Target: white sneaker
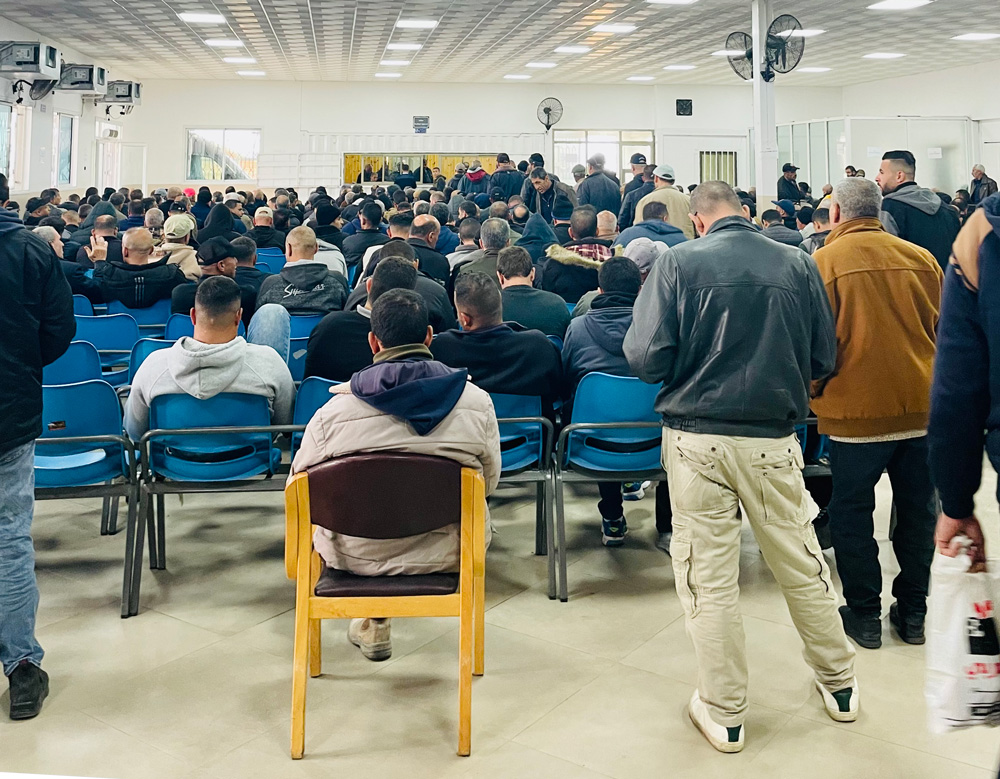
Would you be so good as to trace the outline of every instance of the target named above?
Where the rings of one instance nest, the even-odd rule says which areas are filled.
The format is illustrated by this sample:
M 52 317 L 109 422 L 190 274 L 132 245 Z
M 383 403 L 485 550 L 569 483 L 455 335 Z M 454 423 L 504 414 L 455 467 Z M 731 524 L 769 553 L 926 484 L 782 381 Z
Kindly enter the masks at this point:
M 645 495 L 645 489 L 651 485 L 650 481 L 641 482 L 623 483 L 621 488 L 623 500 L 628 501 L 639 501 L 643 499 Z
M 352 619 L 349 628 L 348 637 L 351 643 L 358 647 L 366 658 L 373 661 L 382 661 L 390 658 L 392 651 L 390 633 L 390 619 Z
M 815 685 L 821 694 L 828 715 L 837 722 L 852 722 L 857 719 L 860 707 L 858 682 L 855 677 L 849 687 L 831 694 L 817 679 Z
M 672 538 L 672 534 L 671 530 L 666 532 L 659 533 L 655 544 L 656 548 L 660 549 L 670 555 L 670 546 Z
M 717 724 L 711 719 L 707 708 L 701 699 L 697 690 L 695 690 L 689 703 L 688 712 L 693 723 L 702 733 L 715 749 L 724 753 L 734 753 L 741 752 L 744 747 L 744 729 L 742 725 L 735 727 L 727 727 Z

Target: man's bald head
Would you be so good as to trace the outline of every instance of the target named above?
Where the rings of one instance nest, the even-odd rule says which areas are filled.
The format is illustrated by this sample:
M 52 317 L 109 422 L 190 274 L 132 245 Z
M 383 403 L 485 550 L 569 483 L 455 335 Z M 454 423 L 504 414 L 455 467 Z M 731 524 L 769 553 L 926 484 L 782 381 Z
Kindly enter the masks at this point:
M 740 216 L 747 217 L 748 213 L 733 189 L 730 185 L 722 181 L 712 181 L 700 184 L 691 195 L 690 210 L 692 220 L 700 235 L 704 235 L 713 224 L 720 219 L 730 216 Z
M 440 232 L 440 224 L 436 218 L 429 214 L 422 214 L 415 217 L 411 225 L 409 234 L 411 238 L 417 238 L 422 240 L 428 244 L 432 249 L 435 245 Z
M 132 228 L 124 233 L 122 240 L 122 256 L 126 263 L 132 265 L 146 265 L 154 248 L 154 242 L 151 232 L 145 228 Z

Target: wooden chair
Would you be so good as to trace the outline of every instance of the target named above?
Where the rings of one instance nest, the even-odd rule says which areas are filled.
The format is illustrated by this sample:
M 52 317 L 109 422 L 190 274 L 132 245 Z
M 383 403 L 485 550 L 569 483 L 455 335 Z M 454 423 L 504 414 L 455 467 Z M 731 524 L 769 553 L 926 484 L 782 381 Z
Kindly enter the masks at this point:
M 459 668 L 459 755 L 468 756 L 471 749 L 471 676 L 484 674 L 485 485 L 480 473 L 440 457 L 394 453 L 353 455 L 328 461 L 295 475 L 285 487 L 286 513 L 285 565 L 288 578 L 296 580 L 296 603 L 291 730 L 291 756 L 299 760 L 304 754 L 307 674 L 316 678 L 321 672 L 321 620 L 339 618 L 454 616 L 460 617 Z M 326 568 L 312 547 L 314 525 L 340 534 L 371 539 L 403 538 L 424 533 L 456 523 L 462 524 L 460 573 L 366 577 Z

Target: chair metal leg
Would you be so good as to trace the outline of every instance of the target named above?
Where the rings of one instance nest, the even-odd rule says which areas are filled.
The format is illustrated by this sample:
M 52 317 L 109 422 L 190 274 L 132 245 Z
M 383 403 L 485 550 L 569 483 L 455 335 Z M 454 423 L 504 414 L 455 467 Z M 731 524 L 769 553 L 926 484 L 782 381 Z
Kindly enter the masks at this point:
M 123 619 L 131 616 L 130 607 L 130 597 L 134 564 L 133 557 L 137 548 L 141 551 L 142 547 L 142 541 L 136 548 L 136 530 L 138 514 L 138 487 L 131 491 L 128 502 L 126 528 L 126 539 L 125 543 L 123 583 L 121 606 L 121 615 Z M 138 565 L 141 570 L 141 559 Z
M 485 622 L 484 616 L 485 612 L 485 583 L 484 568 L 474 571 L 474 599 L 473 603 L 474 615 L 474 641 L 473 645 L 474 656 L 473 676 L 482 676 L 484 672 Z
M 144 492 L 142 501 L 140 504 L 141 511 L 140 516 L 140 523 L 144 515 L 146 528 L 148 532 L 149 562 L 149 566 L 150 570 L 156 570 L 158 557 L 157 556 L 156 531 L 154 512 L 154 503 L 152 495 Z
M 309 675 L 314 678 L 320 676 L 322 672 L 322 655 L 321 632 L 322 620 L 309 620 Z
M 100 526 L 100 535 L 104 536 L 109 534 L 109 525 L 110 507 L 111 497 L 104 497 L 102 501 L 102 510 Z
M 136 526 L 136 536 L 134 546 L 134 559 L 131 574 L 128 608 L 128 616 L 135 616 L 138 612 L 142 571 L 143 537 L 148 525 L 151 534 L 152 530 L 148 508 L 151 502 L 151 496 L 140 487 Z M 156 554 L 151 544 L 150 555 Z
M 304 754 L 306 699 L 309 665 L 309 629 L 308 606 L 299 605 L 296 610 L 293 658 L 293 689 L 291 723 L 291 758 L 300 760 Z
M 556 598 L 556 565 L 557 545 L 555 539 L 553 513 L 554 515 L 554 478 L 551 469 L 547 474 L 544 484 L 545 492 L 545 516 L 547 536 L 552 541 L 548 546 L 547 562 L 548 574 L 548 596 L 550 600 Z
M 462 601 L 460 618 L 459 677 L 459 735 L 458 756 L 468 756 L 471 752 L 471 688 L 473 667 L 474 613 L 474 596 L 475 592 L 474 587 L 462 592 Z
M 157 531 L 157 538 L 158 556 L 157 569 L 165 571 L 166 565 L 165 521 L 165 495 L 159 493 L 156 497 Z
M 119 504 L 121 499 L 118 495 L 111 499 L 111 505 L 107 529 L 109 535 L 113 535 L 118 532 L 118 528 L 117 524 L 118 520 Z
M 564 499 L 564 482 L 557 470 L 555 478 L 556 530 L 556 542 L 558 547 L 559 579 L 559 601 L 568 602 L 567 550 L 566 545 Z
M 535 542 L 535 555 L 546 555 L 547 551 L 547 527 L 545 519 L 546 503 L 546 490 L 544 481 L 539 481 L 536 485 L 536 522 L 535 529 L 536 533 Z

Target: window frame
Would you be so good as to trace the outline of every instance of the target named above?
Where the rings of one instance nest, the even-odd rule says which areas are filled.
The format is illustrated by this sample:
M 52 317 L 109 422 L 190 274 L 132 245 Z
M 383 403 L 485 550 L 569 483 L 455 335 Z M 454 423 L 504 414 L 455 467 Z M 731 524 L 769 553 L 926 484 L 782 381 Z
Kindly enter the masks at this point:
M 590 155 L 588 150 L 591 135 L 617 135 L 618 159 L 611 168 L 611 160 L 606 159 L 606 170 L 610 170 L 620 177 L 628 171 L 629 167 L 624 161 L 622 148 L 626 146 L 631 147 L 642 147 L 646 143 L 641 141 L 623 141 L 622 136 L 631 133 L 638 134 L 642 133 L 649 135 L 647 160 L 656 160 L 656 129 L 629 128 L 609 129 L 553 128 L 552 133 L 552 171 L 558 175 L 568 177 L 563 180 L 568 184 L 573 185 L 571 170 L 563 172 L 555 170 L 558 155 L 556 149 L 558 145 L 574 145 L 583 144 L 584 150 L 584 157 L 577 164 L 586 164 L 586 160 Z M 559 134 L 583 133 L 583 139 L 559 141 Z M 608 141 L 595 141 L 595 143 L 608 143 Z M 622 183 L 628 183 L 623 178 Z
M 198 182 L 212 182 L 226 185 L 239 182 L 248 183 L 256 183 L 259 179 L 259 171 L 261 151 L 261 145 L 263 133 L 259 126 L 204 125 L 185 126 L 183 130 L 184 166 L 184 176 L 183 181 L 187 183 Z M 191 160 L 190 145 L 192 132 L 219 131 L 223 132 L 222 148 L 223 162 L 221 166 L 222 178 L 190 178 L 191 170 Z M 226 178 L 226 132 L 257 132 L 257 146 L 255 164 L 257 168 L 257 177 L 249 178 L 245 174 L 239 178 Z
M 51 182 L 51 187 L 75 187 L 77 178 L 78 151 L 80 116 L 67 112 L 54 112 L 53 117 L 53 164 Z M 64 117 L 70 119 L 69 168 L 68 180 L 61 180 L 60 175 L 61 168 L 60 159 L 62 148 L 62 121 Z

